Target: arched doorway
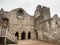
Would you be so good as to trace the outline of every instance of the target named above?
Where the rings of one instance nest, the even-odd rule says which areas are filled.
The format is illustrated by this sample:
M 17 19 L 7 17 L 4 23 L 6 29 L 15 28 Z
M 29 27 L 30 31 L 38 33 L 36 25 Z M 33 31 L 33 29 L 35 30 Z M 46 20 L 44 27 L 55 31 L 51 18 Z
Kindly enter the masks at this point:
M 38 34 L 37 30 L 35 30 L 36 38 L 37 40 L 38 38 Z
M 22 32 L 21 36 L 21 40 L 24 40 L 25 38 L 25 32 Z
M 28 32 L 28 39 L 31 39 L 31 34 L 32 33 Z
M 15 36 L 17 37 L 17 41 L 19 38 L 19 33 L 17 32 L 16 31 Z

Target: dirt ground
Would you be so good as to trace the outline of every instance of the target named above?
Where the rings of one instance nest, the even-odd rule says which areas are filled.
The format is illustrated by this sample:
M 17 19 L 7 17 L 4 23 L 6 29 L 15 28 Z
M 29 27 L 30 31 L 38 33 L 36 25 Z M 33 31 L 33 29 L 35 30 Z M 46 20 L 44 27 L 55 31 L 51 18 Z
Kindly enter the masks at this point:
M 17 44 L 24 45 L 60 45 L 58 44 L 57 44 L 46 42 L 34 40 L 22 40 L 24 41 L 19 41 L 19 43 Z

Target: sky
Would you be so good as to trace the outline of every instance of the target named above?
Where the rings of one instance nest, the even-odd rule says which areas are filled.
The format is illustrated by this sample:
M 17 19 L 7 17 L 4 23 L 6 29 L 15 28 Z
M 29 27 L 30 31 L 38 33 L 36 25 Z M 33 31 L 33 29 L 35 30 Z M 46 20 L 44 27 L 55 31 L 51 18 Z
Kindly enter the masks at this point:
M 5 11 L 9 11 L 16 8 L 23 8 L 28 14 L 33 15 L 34 15 L 35 10 L 38 4 L 39 5 L 49 7 L 50 9 L 51 16 L 55 15 L 53 14 L 58 14 L 59 18 L 60 16 L 60 0 L 0 0 L 0 10 L 2 7 Z

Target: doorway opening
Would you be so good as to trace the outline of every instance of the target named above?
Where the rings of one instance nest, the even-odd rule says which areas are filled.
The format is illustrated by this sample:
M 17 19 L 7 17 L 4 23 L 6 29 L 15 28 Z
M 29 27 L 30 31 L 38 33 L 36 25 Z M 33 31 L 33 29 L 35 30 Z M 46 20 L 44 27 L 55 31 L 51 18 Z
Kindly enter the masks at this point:
M 21 36 L 21 40 L 24 40 L 26 35 L 25 36 L 25 32 L 22 32 Z
M 32 33 L 28 32 L 28 39 L 31 39 L 31 34 Z
M 17 41 L 19 38 L 19 33 L 17 32 L 16 31 L 15 36 L 17 37 Z

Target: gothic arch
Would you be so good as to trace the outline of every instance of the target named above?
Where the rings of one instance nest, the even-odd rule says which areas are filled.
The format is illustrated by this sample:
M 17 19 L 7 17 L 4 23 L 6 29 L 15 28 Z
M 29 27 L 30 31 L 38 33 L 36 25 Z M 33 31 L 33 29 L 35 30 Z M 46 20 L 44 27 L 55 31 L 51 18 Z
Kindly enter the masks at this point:
M 24 15 L 24 11 L 21 7 L 20 9 L 18 9 L 16 17 L 18 18 L 16 19 L 23 19 Z
M 28 32 L 28 39 L 31 39 L 31 32 Z
M 21 40 L 24 40 L 26 37 L 26 33 L 23 31 L 21 34 Z
M 20 8 L 17 12 L 17 16 L 22 16 L 24 14 L 24 10 Z
M 17 41 L 19 38 L 19 33 L 17 32 L 16 31 L 15 36 L 17 37 Z

